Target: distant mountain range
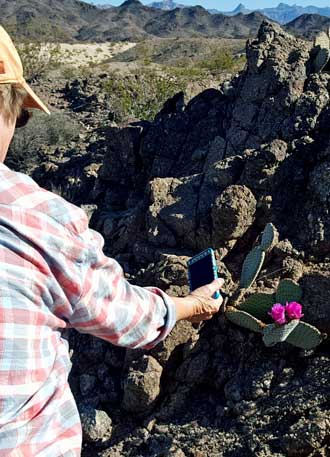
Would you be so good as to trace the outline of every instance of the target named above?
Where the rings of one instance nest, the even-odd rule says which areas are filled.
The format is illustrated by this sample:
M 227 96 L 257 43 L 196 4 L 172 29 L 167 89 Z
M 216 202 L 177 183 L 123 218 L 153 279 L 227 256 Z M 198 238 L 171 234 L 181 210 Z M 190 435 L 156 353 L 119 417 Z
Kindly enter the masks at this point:
M 239 14 L 249 14 L 255 11 L 257 11 L 269 18 L 281 24 L 285 24 L 293 20 L 302 15 L 309 14 L 317 14 L 323 16 L 330 17 L 330 7 L 326 7 L 308 6 L 304 7 L 296 5 L 288 5 L 284 3 L 279 3 L 277 7 L 252 10 L 247 9 L 244 4 L 240 3 L 233 11 L 221 11 L 213 9 L 207 11 L 213 14 L 224 14 L 229 16 L 233 16 Z M 187 6 L 176 3 L 171 0 L 165 0 L 163 1 L 151 3 L 150 6 L 166 10 L 187 7 Z
M 148 6 L 164 10 L 171 10 L 177 8 L 184 8 L 187 6 L 182 4 L 176 3 L 172 0 L 162 0 L 164 1 L 155 2 L 148 4 Z
M 110 6 L 103 8 L 78 0 L 0 0 L 0 22 L 19 37 L 51 39 L 59 41 L 121 41 L 125 40 L 136 41 L 143 39 L 155 37 L 171 38 L 178 37 L 184 38 L 201 37 L 236 38 L 246 38 L 255 36 L 262 21 L 266 19 L 265 15 L 257 11 L 248 13 L 242 4 L 230 15 L 220 13 L 212 14 L 201 6 L 188 7 L 163 10 L 155 7 L 145 6 L 138 0 L 127 0 L 118 7 Z M 316 14 L 308 14 L 296 19 L 285 26 L 286 29 L 309 38 L 320 30 L 328 27 L 330 19 Z M 171 0 L 167 0 L 168 7 L 172 4 Z
M 271 19 L 280 23 L 281 24 L 286 24 L 294 20 L 300 16 L 305 15 L 316 14 L 322 16 L 330 17 L 330 7 L 326 7 L 308 6 L 304 7 L 297 5 L 288 5 L 284 3 L 280 3 L 277 7 L 271 8 L 266 8 L 258 10 L 258 11 Z M 247 10 L 242 4 L 238 7 L 241 7 L 241 11 L 243 14 L 247 14 L 252 11 Z

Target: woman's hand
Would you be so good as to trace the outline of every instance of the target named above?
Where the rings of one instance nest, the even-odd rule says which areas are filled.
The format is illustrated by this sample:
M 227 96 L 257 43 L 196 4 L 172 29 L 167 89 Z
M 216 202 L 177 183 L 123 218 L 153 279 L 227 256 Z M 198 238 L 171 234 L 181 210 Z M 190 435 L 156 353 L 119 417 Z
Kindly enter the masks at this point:
M 223 279 L 216 279 L 211 283 L 196 289 L 187 296 L 183 298 L 175 297 L 171 297 L 175 304 L 176 305 L 177 321 L 182 320 L 187 320 L 193 323 L 198 323 L 202 321 L 211 319 L 213 315 L 218 312 L 223 301 L 221 297 L 217 299 L 212 298 L 215 292 L 217 292 L 222 287 L 224 283 Z

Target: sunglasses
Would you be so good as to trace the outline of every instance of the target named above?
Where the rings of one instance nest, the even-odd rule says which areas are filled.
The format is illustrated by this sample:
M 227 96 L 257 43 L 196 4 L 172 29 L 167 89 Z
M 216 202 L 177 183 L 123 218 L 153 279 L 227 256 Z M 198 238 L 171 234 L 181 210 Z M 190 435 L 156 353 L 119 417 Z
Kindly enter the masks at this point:
M 28 122 L 31 117 L 32 117 L 32 113 L 27 110 L 23 108 L 21 111 L 20 115 L 17 117 L 16 122 L 15 128 L 17 129 L 18 128 L 24 127 Z

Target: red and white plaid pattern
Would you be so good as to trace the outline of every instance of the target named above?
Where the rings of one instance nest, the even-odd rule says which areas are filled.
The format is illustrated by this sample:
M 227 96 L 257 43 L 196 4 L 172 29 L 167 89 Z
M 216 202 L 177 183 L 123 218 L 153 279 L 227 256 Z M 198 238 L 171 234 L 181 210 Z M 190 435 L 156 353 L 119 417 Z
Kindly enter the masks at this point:
M 42 189 L 28 176 L 15 172 L 0 163 L 0 418 L 0 457 L 38 457 L 79 456 L 81 449 L 81 428 L 78 412 L 67 381 L 71 365 L 66 341 L 61 337 L 61 329 L 72 327 L 81 332 L 92 334 L 116 345 L 134 348 L 140 347 L 151 348 L 166 337 L 176 323 L 175 308 L 171 299 L 158 288 L 143 288 L 131 285 L 124 278 L 122 270 L 117 262 L 103 254 L 103 239 L 100 234 L 88 228 L 88 221 L 84 212 L 55 194 Z

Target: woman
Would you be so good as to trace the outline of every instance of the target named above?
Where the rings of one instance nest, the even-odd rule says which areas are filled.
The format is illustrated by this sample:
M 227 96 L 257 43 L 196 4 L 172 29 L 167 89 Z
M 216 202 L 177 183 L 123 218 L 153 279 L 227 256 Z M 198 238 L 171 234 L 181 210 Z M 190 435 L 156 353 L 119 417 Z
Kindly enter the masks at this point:
M 24 126 L 29 118 L 28 108 L 40 109 L 49 114 L 48 110 L 24 80 L 21 61 L 10 38 L 4 29 L 0 27 L 0 259 L 1 265 L 0 288 L 0 456 L 27 456 L 36 457 L 79 456 L 81 449 L 81 426 L 76 406 L 67 381 L 71 366 L 66 341 L 61 338 L 61 330 L 70 328 L 99 337 L 117 346 L 151 348 L 166 337 L 178 320 L 185 319 L 196 322 L 208 319 L 219 310 L 221 299 L 215 300 L 211 297 L 223 284 L 219 279 L 184 298 L 170 297 L 157 288 L 144 288 L 131 285 L 124 278 L 122 270 L 117 262 L 102 253 L 103 237 L 88 227 L 87 217 L 83 211 L 56 195 L 41 188 L 28 176 L 12 171 L 3 164 L 15 129 Z

